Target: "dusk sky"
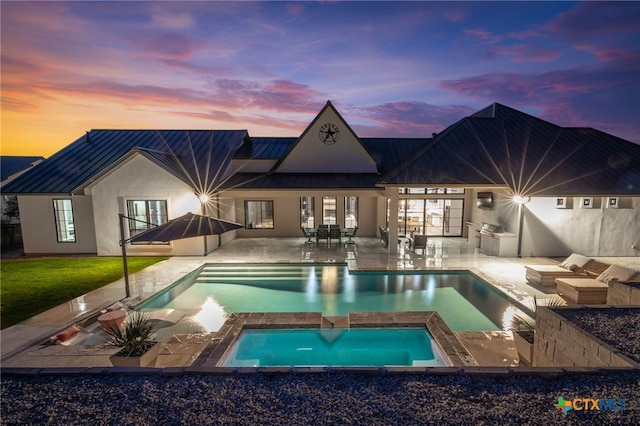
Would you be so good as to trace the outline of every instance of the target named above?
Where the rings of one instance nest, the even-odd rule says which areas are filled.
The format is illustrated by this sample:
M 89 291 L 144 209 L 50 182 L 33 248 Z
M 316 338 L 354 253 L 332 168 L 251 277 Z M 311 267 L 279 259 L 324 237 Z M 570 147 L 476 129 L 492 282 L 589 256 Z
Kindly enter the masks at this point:
M 640 3 L 632 2 L 314 2 L 172 2 L 156 1 L 134 2 L 19 2 L 1 1 L 2 155 L 51 155 L 91 129 L 247 129 L 252 136 L 299 136 L 329 99 L 359 136 L 425 137 L 496 101 L 563 126 L 590 126 L 640 144 Z

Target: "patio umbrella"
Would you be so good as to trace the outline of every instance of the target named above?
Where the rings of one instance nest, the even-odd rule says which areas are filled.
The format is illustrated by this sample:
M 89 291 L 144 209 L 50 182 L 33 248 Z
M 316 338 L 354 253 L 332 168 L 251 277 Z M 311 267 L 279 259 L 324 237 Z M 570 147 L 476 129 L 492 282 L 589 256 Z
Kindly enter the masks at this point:
M 132 242 L 154 241 L 161 242 L 167 242 L 180 239 L 202 236 L 223 234 L 223 233 L 243 227 L 243 225 L 237 223 L 196 214 L 188 213 L 172 220 L 134 236 L 129 240 Z

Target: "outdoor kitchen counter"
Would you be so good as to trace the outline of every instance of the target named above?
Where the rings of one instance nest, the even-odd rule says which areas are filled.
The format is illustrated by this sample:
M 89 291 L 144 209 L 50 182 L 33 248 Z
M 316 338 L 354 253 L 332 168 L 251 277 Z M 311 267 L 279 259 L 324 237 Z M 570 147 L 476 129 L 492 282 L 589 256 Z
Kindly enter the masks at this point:
M 504 257 L 517 257 L 517 234 L 504 232 L 502 233 L 494 233 L 490 235 L 481 234 L 481 243 L 480 245 L 481 249 L 485 254 L 490 255 Z

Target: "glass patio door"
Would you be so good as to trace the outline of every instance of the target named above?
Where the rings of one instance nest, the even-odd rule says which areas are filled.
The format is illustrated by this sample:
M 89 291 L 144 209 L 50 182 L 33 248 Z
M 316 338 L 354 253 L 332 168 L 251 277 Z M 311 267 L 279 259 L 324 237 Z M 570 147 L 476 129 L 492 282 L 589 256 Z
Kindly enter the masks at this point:
M 462 236 L 463 204 L 463 200 L 451 199 L 430 199 L 426 201 L 426 234 L 437 236 Z
M 399 205 L 398 220 L 398 231 L 399 235 L 403 235 L 415 233 L 436 236 L 462 236 L 463 224 L 463 206 L 464 204 L 462 199 L 405 199 L 400 201 Z

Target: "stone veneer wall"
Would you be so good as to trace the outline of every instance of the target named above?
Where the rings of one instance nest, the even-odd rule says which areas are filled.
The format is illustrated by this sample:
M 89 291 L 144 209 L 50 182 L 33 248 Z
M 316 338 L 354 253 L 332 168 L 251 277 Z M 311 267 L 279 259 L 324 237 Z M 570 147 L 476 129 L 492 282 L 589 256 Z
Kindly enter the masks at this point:
M 597 367 L 640 367 L 638 363 L 621 354 L 614 348 L 571 323 L 565 318 L 547 307 L 539 307 L 536 312 L 536 319 L 533 366 L 538 367 L 562 366 Z
M 636 305 L 640 306 L 640 282 L 636 286 L 628 285 L 616 282 L 610 282 L 607 297 L 607 305 Z

